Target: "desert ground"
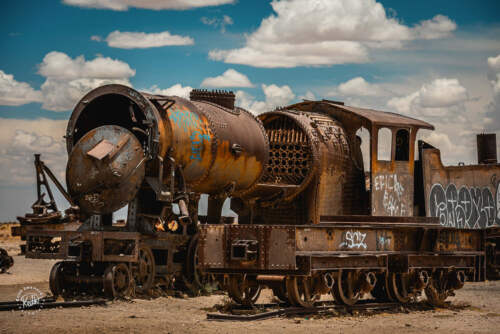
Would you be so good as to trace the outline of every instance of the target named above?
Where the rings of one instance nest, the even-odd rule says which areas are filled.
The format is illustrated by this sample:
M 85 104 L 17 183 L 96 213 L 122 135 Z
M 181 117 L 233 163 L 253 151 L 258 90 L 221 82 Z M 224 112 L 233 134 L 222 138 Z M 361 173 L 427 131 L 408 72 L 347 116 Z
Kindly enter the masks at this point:
M 284 332 L 291 333 L 439 333 L 500 333 L 500 282 L 492 281 L 482 283 L 468 283 L 450 299 L 451 304 L 445 308 L 408 310 L 404 308 L 398 310 L 356 314 L 343 314 L 333 313 L 328 315 L 285 317 L 249 322 L 232 322 L 210 321 L 206 319 L 206 314 L 214 311 L 214 306 L 228 304 L 228 298 L 223 294 L 195 297 L 162 297 L 151 299 L 133 299 L 129 301 L 110 301 L 107 306 L 97 306 L 40 310 L 35 312 L 9 311 L 0 312 L 0 333 L 142 333 L 245 333 L 249 332 L 272 333 Z M 8 273 L 0 275 L 0 301 L 15 300 L 20 289 L 29 286 L 36 287 L 45 293 L 49 293 L 48 279 L 50 268 L 55 261 L 45 260 L 31 260 L 17 255 L 19 242 L 14 240 L 0 240 L 0 246 L 14 256 L 15 264 Z M 272 296 L 269 290 L 265 290 L 257 302 L 269 302 Z

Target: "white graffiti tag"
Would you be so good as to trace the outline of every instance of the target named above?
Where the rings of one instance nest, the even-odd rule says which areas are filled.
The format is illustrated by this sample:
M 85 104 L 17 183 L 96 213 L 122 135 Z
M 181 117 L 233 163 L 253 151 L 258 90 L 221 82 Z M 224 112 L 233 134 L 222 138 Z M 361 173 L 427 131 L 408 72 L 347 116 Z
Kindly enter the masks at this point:
M 438 217 L 441 225 L 450 227 L 480 229 L 489 227 L 495 224 L 495 221 L 499 219 L 499 197 L 498 192 L 499 184 L 497 187 L 496 202 L 489 188 L 485 187 L 484 188 L 463 186 L 458 189 L 452 182 L 445 187 L 438 183 L 432 186 L 429 198 L 429 211 L 431 217 Z
M 377 175 L 374 180 L 374 187 L 375 191 L 383 192 L 382 201 L 382 205 L 385 213 L 391 216 L 404 216 L 407 214 L 406 207 L 404 199 L 404 194 L 405 190 L 402 184 L 398 180 L 398 174 L 390 174 L 388 175 Z
M 341 244 L 340 243 L 340 248 L 346 247 L 350 249 L 355 248 L 362 248 L 367 249 L 367 246 L 365 242 L 366 234 L 359 231 L 347 231 L 342 234 L 342 238 L 343 240 Z

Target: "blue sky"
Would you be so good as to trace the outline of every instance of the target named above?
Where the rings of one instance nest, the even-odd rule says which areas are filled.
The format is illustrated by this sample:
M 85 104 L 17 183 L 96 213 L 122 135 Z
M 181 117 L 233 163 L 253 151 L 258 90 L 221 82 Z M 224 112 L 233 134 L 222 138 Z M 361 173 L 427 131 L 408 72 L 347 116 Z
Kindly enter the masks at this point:
M 341 100 L 353 105 L 397 112 L 426 120 L 436 125 L 436 132 L 423 132 L 421 137 L 442 148 L 444 161 L 451 164 L 461 161 L 475 163 L 474 134 L 484 131 L 500 133 L 500 1 L 378 1 L 372 0 L 276 1 L 213 0 L 201 1 L 169 0 L 107 0 L 2 1 L 0 28 L 0 205 L 0 221 L 13 219 L 27 210 L 34 199 L 34 180 L 31 162 L 33 152 L 41 152 L 48 165 L 64 180 L 65 151 L 62 136 L 73 105 L 90 89 L 109 82 L 125 83 L 137 89 L 166 94 L 186 95 L 191 88 L 221 88 L 236 91 L 238 104 L 257 114 L 305 98 L 327 98 Z

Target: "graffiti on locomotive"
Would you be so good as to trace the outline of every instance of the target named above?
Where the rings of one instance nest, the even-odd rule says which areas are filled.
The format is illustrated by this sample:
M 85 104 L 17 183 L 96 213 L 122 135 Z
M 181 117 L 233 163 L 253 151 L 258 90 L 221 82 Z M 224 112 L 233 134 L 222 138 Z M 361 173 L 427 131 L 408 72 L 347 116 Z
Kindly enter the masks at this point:
M 393 216 L 405 216 L 407 212 L 405 200 L 405 189 L 402 182 L 398 178 L 398 174 L 388 174 L 384 175 L 379 175 L 375 176 L 374 181 L 374 190 L 377 192 L 383 192 L 382 201 L 382 206 L 386 214 Z
M 182 109 L 176 106 L 168 111 L 169 118 L 174 125 L 184 131 L 184 133 L 188 133 L 191 144 L 191 152 L 190 159 L 201 161 L 202 159 L 202 152 L 205 140 L 206 140 L 209 144 L 212 138 L 208 127 L 200 118 L 197 114 L 186 109 Z
M 438 217 L 441 225 L 450 227 L 474 229 L 481 229 L 490 227 L 494 225 L 500 225 L 500 181 L 493 188 L 496 190 L 494 195 L 489 187 L 477 187 L 464 185 L 458 188 L 454 183 L 444 184 L 436 183 L 432 185 L 429 197 L 429 203 L 430 215 L 433 217 Z

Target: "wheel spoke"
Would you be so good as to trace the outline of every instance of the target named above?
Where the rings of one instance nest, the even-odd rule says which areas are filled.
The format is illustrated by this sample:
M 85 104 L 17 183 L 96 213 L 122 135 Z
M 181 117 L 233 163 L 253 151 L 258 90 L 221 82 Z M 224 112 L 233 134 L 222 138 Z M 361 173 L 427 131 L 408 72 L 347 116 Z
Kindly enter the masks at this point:
M 246 305 L 250 305 L 256 302 L 256 301 L 260 295 L 261 287 L 255 282 L 250 282 L 246 274 L 242 275 L 230 275 L 229 279 L 228 288 L 228 293 L 231 298 L 237 303 Z
M 136 292 L 141 293 L 149 293 L 153 285 L 155 276 L 155 266 L 153 254 L 149 246 L 142 244 L 139 247 L 138 258 L 138 262 L 134 265 L 133 270 L 133 275 L 135 282 L 136 287 Z
M 336 302 L 340 304 L 351 305 L 355 304 L 358 300 L 360 296 L 359 292 L 355 290 L 355 281 L 356 276 L 354 272 L 350 271 L 339 270 L 336 280 L 332 289 L 332 293 L 334 298 Z
M 286 283 L 286 289 L 289 301 L 293 304 L 298 306 L 307 307 L 313 307 L 316 297 L 313 292 L 312 280 L 307 277 L 299 277 L 293 276 L 287 278 Z
M 399 302 L 404 303 L 408 303 L 411 299 L 408 293 L 407 287 L 407 283 L 408 275 L 401 273 L 390 273 L 390 294 Z

